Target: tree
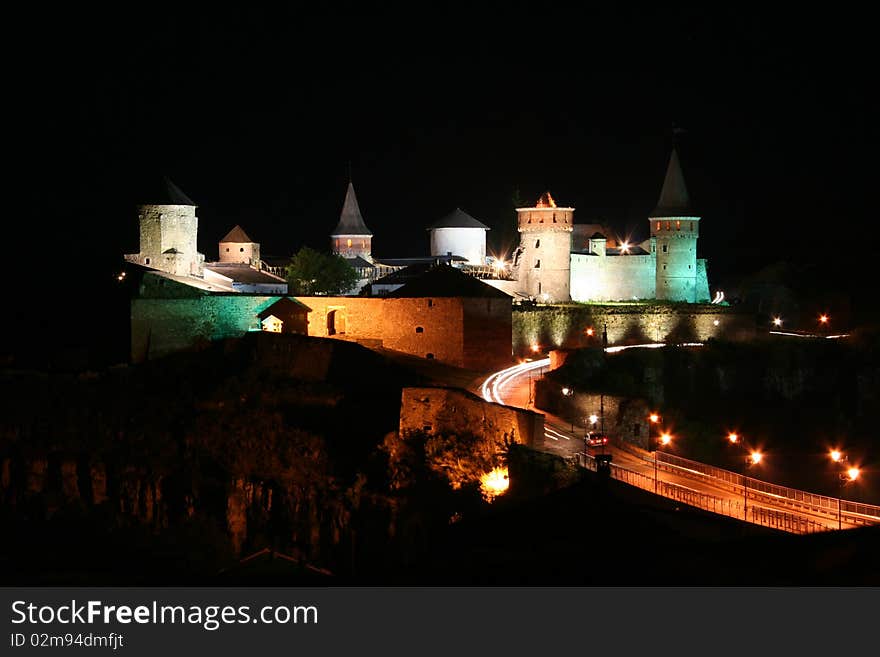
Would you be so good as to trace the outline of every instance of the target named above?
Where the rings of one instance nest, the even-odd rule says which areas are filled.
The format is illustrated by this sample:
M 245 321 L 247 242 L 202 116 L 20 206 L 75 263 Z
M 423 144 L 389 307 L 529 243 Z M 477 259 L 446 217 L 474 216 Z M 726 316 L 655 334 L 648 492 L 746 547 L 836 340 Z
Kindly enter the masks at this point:
M 352 289 L 358 281 L 358 273 L 341 256 L 324 254 L 307 247 L 302 247 L 293 257 L 286 273 L 290 294 L 299 295 L 333 295 L 342 294 Z

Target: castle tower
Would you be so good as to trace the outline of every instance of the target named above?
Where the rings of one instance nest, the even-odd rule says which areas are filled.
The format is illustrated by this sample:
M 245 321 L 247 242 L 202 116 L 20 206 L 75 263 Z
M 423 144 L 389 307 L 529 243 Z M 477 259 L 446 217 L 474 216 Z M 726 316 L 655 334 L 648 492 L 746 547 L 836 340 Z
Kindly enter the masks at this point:
M 131 262 L 177 275 L 203 277 L 204 255 L 197 252 L 197 240 L 198 220 L 195 212 L 197 205 L 172 182 L 165 177 L 161 186 L 150 195 L 149 203 L 138 206 L 138 216 L 140 229 L 140 253 L 126 255 L 125 259 Z
M 700 217 L 696 215 L 691 206 L 677 152 L 673 149 L 657 206 L 650 216 L 650 234 L 656 241 L 656 299 L 696 302 L 698 297 L 696 251 Z
M 339 222 L 331 235 L 331 252 L 336 255 L 340 255 L 346 258 L 353 258 L 359 256 L 372 263 L 371 250 L 371 244 L 372 232 L 366 227 L 359 208 L 352 183 L 349 182 L 347 191 Z
M 260 245 L 249 238 L 240 226 L 236 225 L 219 243 L 219 262 L 224 263 L 240 263 L 247 264 L 257 269 L 260 269 Z
M 430 250 L 431 256 L 457 255 L 466 258 L 468 264 L 472 265 L 481 266 L 486 264 L 486 233 L 490 228 L 457 207 L 453 212 L 438 220 L 427 229 L 430 233 Z
M 542 301 L 553 302 L 570 302 L 571 238 L 574 208 L 568 207 L 558 207 L 549 192 L 545 192 L 534 207 L 518 208 L 518 230 L 522 236 L 515 264 L 521 291 Z

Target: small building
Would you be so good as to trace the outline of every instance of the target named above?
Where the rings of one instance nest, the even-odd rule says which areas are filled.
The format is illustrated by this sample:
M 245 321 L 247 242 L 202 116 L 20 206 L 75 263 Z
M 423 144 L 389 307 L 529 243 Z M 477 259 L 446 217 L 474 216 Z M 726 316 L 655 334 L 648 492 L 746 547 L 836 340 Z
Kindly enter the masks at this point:
M 285 279 L 265 271 L 258 270 L 248 264 L 233 262 L 208 263 L 204 265 L 204 279 L 209 282 L 226 286 L 235 292 L 258 294 L 287 294 L 289 285 Z
M 253 241 L 240 226 L 236 225 L 219 243 L 219 263 L 237 263 L 246 264 L 257 269 L 261 269 L 260 252 L 260 244 Z
M 258 313 L 262 330 L 270 332 L 285 333 L 308 334 L 308 314 L 311 309 L 299 302 L 287 297 L 283 297 Z

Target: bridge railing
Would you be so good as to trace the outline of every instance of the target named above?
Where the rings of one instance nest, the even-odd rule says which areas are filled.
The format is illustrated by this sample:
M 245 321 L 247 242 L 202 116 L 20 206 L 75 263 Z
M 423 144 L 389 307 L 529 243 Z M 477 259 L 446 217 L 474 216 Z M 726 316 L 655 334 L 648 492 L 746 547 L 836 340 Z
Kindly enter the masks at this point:
M 611 463 L 610 474 L 614 479 L 658 494 L 665 497 L 714 513 L 785 531 L 800 534 L 828 531 L 831 527 L 796 514 L 753 505 L 747 506 L 745 517 L 742 501 L 722 498 L 670 482 L 662 481 L 655 482 L 652 476 Z M 592 456 L 583 452 L 577 454 L 577 461 L 580 466 L 592 471 L 597 471 L 596 459 Z
M 682 475 L 700 478 L 710 478 L 730 484 L 734 490 L 746 493 L 752 498 L 836 517 L 838 513 L 838 498 L 821 495 L 774 484 L 657 450 L 656 455 L 658 466 L 666 466 L 661 469 Z M 839 511 L 842 519 L 849 524 L 873 524 L 880 523 L 880 506 L 872 505 L 841 499 Z

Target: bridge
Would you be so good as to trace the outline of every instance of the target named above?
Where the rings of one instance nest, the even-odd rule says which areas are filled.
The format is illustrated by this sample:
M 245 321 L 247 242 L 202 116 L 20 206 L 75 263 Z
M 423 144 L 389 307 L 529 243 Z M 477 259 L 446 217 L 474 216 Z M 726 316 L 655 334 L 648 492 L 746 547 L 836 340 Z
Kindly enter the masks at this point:
M 851 528 L 872 524 L 880 524 L 880 506 L 865 504 L 781 486 L 660 451 L 649 452 L 629 443 L 612 439 L 606 449 L 612 458 L 610 462 L 586 448 L 581 435 L 571 430 L 571 423 L 545 412 L 544 444 L 533 447 L 574 460 L 580 467 L 594 471 L 604 469 L 612 478 L 648 491 L 710 512 L 732 517 L 752 523 L 800 534 Z M 487 401 L 525 408 L 532 406 L 531 379 L 550 365 L 550 358 L 545 358 L 519 364 L 494 373 L 482 381 L 479 392 Z

